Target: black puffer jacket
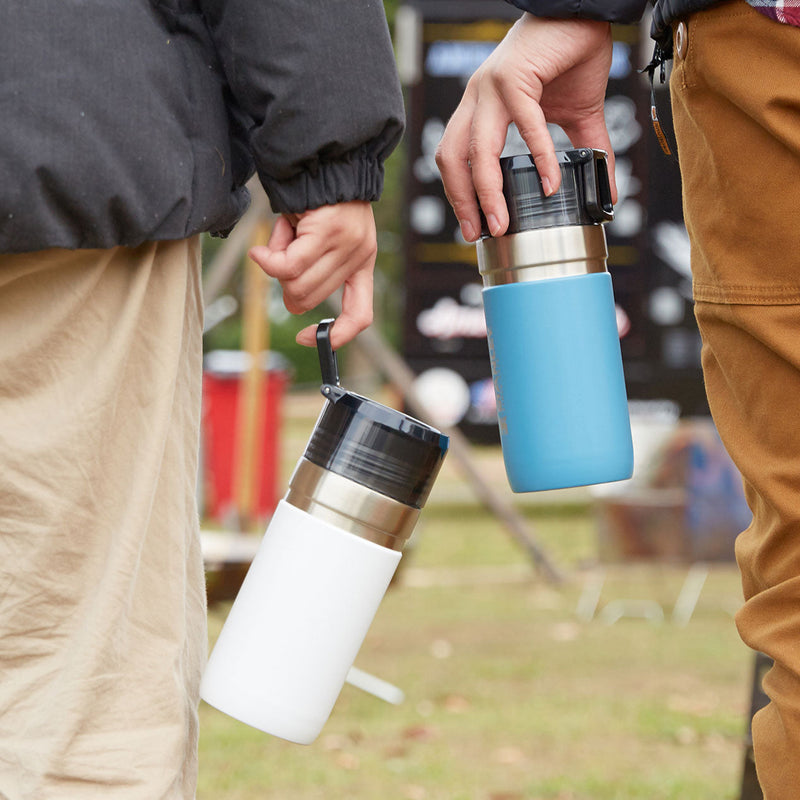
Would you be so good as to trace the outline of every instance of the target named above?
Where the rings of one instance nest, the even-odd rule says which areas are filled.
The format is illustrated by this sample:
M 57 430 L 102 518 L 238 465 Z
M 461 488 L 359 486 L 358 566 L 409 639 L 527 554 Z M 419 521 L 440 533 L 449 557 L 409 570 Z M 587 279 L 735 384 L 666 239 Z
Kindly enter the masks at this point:
M 509 0 L 512 4 L 537 16 L 558 18 L 579 17 L 623 23 L 636 22 L 642 15 L 649 0 Z M 652 37 L 666 49 L 670 49 L 670 27 L 672 22 L 681 17 L 719 3 L 721 0 L 657 0 L 654 4 L 651 32 Z
M 276 211 L 295 211 L 351 199 L 376 200 L 382 188 L 383 162 L 402 134 L 403 106 L 382 0 L 29 0 L 4 4 L 0 12 L 0 252 L 30 251 L 55 246 L 78 248 L 135 245 L 147 240 L 178 239 L 201 231 L 224 232 L 233 226 L 249 202 L 244 183 L 256 168 Z

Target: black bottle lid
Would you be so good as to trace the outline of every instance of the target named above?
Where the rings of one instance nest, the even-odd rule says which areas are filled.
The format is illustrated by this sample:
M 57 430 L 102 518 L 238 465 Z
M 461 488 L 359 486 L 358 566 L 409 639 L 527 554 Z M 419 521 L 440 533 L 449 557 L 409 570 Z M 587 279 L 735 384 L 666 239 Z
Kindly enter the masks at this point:
M 557 192 L 549 197 L 545 196 L 538 171 L 530 154 L 518 155 L 501 158 L 500 163 L 503 179 L 503 192 L 508 207 L 510 220 L 507 233 L 511 234 L 529 230 L 563 226 L 599 224 L 613 219 L 613 207 L 609 182 L 607 155 L 604 151 L 581 148 L 556 152 L 562 175 L 562 182 Z M 483 235 L 490 236 L 484 220 Z
M 317 329 L 317 344 L 323 381 L 321 391 L 328 401 L 322 411 L 308 443 L 304 456 L 309 461 L 407 505 L 418 508 L 423 506 L 448 449 L 449 439 L 438 430 L 403 413 L 344 389 L 339 385 L 338 366 L 329 339 L 332 320 L 322 320 Z

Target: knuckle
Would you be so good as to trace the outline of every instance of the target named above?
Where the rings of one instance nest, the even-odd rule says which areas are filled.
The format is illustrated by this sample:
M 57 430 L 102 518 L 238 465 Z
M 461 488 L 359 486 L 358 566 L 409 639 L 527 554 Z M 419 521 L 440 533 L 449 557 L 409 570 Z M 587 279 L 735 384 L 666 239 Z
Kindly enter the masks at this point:
M 347 235 L 349 228 L 347 221 L 344 217 L 344 215 L 331 214 L 327 222 L 327 226 L 328 234 L 334 237 L 339 237 L 345 235 Z
M 293 285 L 289 287 L 283 285 L 283 294 L 284 304 L 289 311 L 294 314 L 303 313 L 313 308 L 313 304 L 310 303 L 309 298 L 311 293 L 309 289 L 303 286 Z
M 287 311 L 288 311 L 292 314 L 299 314 L 303 313 L 303 309 L 298 306 L 290 296 L 284 293 L 283 300 L 284 305 Z
M 377 256 L 378 251 L 377 234 L 373 229 L 372 231 L 365 231 L 356 241 L 352 243 L 352 249 L 350 249 L 350 255 L 346 260 L 354 265 L 360 265 L 366 262 L 373 261 Z
M 286 264 L 281 276 L 281 281 L 287 283 L 299 280 L 303 275 L 305 270 L 303 265 L 297 261 L 291 261 Z
M 478 77 L 485 86 L 501 87 L 508 84 L 507 76 L 508 72 L 507 67 L 502 67 L 496 63 L 486 62 Z
M 435 162 L 439 170 L 441 175 L 451 175 L 466 167 L 468 154 L 466 152 L 462 153 L 460 145 L 452 144 L 447 138 L 446 133 L 444 138 L 440 141 L 434 154 Z
M 475 198 L 474 194 L 470 196 L 466 196 L 460 193 L 453 193 L 447 197 L 454 211 L 454 212 L 459 219 L 465 214 L 470 213 L 475 204 Z
M 371 308 L 367 311 L 363 312 L 360 316 L 359 321 L 362 327 L 360 328 L 363 330 L 372 325 L 374 318 L 374 314 Z
M 447 142 L 443 139 L 437 147 L 434 155 L 435 161 L 440 170 L 445 171 L 451 168 L 455 163 L 457 159 L 453 155 L 449 147 Z
M 374 318 L 373 310 L 370 308 L 353 312 L 350 316 L 351 321 L 357 332 L 361 332 L 371 326 Z
M 467 155 L 470 162 L 474 162 L 480 158 L 483 152 L 484 148 L 480 138 L 473 135 L 469 137 L 467 148 Z
M 378 248 L 376 232 L 373 230 L 368 233 L 361 242 L 361 251 L 362 249 L 364 259 L 371 259 L 377 256 Z
M 500 96 L 504 96 L 511 92 L 518 91 L 519 87 L 519 75 L 507 69 L 503 69 L 493 66 L 490 71 L 490 77 L 495 89 Z
M 502 176 L 498 179 L 493 175 L 476 175 L 475 184 L 475 192 L 481 203 L 486 200 L 494 200 L 497 196 L 502 194 Z

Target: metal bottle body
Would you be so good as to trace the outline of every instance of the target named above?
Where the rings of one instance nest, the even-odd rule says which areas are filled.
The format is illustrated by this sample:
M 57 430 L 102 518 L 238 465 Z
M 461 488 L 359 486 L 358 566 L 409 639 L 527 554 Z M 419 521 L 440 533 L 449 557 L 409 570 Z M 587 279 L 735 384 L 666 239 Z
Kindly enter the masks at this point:
M 498 239 L 483 239 L 478 246 L 479 265 L 484 281 L 483 296 L 502 447 L 509 483 L 515 493 L 602 483 L 630 478 L 633 468 L 633 452 L 612 285 L 605 267 L 607 251 L 601 225 L 531 230 Z
M 286 502 L 353 535 L 392 550 L 401 551 L 413 531 L 421 509 L 400 502 L 341 475 L 325 469 L 302 457 L 296 466 L 285 498 Z

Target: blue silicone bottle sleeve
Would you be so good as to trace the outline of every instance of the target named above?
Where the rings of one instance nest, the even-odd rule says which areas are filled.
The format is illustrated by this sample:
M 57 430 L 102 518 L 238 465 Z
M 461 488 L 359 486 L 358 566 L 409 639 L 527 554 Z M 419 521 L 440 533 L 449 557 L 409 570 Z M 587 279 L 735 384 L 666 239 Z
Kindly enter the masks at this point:
M 504 461 L 512 491 L 525 492 L 594 484 L 630 478 L 633 468 L 633 450 L 611 279 L 607 272 L 485 288 L 483 294 Z

